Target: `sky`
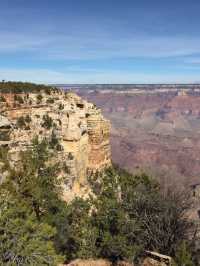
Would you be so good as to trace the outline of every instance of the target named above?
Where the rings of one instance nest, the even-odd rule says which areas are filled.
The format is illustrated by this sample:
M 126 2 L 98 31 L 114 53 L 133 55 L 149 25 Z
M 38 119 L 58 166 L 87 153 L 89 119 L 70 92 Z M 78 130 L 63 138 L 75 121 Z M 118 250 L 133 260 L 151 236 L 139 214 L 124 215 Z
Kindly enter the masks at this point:
M 0 79 L 28 81 L 40 83 L 139 83 L 200 83 L 200 0 L 194 0 L 97 0 L 0 0 Z

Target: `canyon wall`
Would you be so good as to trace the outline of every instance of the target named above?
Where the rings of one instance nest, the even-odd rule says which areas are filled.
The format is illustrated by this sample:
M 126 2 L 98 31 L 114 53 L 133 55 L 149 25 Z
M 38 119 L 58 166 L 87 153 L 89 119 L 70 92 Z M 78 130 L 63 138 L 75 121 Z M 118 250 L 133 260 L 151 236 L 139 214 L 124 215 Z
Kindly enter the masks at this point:
M 109 140 L 110 130 L 110 125 L 109 121 L 105 119 L 98 108 L 84 100 L 72 92 L 66 93 L 59 90 L 50 94 L 42 93 L 38 94 L 34 93 L 14 95 L 15 94 L 0 94 L 0 146 L 8 146 L 10 159 L 13 163 L 17 164 L 19 157 L 19 152 L 26 149 L 31 146 L 31 142 L 36 136 L 40 139 L 47 138 L 56 148 L 56 160 L 64 163 L 66 171 L 61 175 L 64 175 L 64 182 L 63 186 L 64 190 L 63 196 L 67 201 L 73 198 L 77 195 L 83 197 L 88 195 L 89 188 L 87 176 L 94 172 L 101 171 L 111 165 L 110 144 Z
M 102 111 L 106 118 L 110 120 L 112 125 L 111 134 L 111 139 L 112 159 L 114 163 L 134 173 L 139 171 L 144 171 L 158 178 L 164 186 L 173 185 L 188 187 L 199 182 L 200 170 L 200 91 L 177 89 L 170 88 L 169 90 L 144 90 L 146 89 L 127 91 L 126 89 L 122 90 L 115 90 L 113 84 L 113 90 L 106 90 L 107 86 L 105 84 L 104 89 L 92 90 L 82 89 L 76 92 L 82 97 L 96 104 Z

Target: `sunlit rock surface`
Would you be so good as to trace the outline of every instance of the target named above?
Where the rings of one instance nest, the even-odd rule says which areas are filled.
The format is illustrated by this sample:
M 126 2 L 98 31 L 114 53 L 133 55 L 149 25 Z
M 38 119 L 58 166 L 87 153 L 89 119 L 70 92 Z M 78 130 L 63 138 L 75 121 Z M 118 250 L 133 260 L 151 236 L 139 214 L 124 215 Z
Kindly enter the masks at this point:
M 110 122 L 104 118 L 100 110 L 91 103 L 89 103 L 73 93 L 68 93 L 61 91 L 53 92 L 49 95 L 44 93 L 40 94 L 21 94 L 17 95 L 11 94 L 2 94 L 6 102 L 0 102 L 0 145 L 9 147 L 10 158 L 16 163 L 19 158 L 19 152 L 30 146 L 33 138 L 37 136 L 41 139 L 45 138 L 49 139 L 56 138 L 60 145 L 58 150 L 56 159 L 66 164 L 66 171 L 64 180 L 64 193 L 63 197 L 68 201 L 77 196 L 87 196 L 89 189 L 87 178 L 88 174 L 105 169 L 111 165 L 110 146 L 109 138 L 110 134 Z

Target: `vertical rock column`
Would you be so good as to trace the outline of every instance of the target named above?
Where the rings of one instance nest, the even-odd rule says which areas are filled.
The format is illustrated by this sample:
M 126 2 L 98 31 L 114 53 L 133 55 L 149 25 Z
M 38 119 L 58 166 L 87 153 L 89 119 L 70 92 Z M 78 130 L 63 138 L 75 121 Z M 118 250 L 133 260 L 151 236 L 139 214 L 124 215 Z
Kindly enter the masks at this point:
M 93 172 L 100 171 L 105 168 L 109 167 L 111 164 L 111 160 L 110 143 L 109 139 L 110 135 L 110 124 L 108 120 L 104 119 L 100 112 L 96 112 L 88 114 L 87 122 L 88 126 L 89 144 L 90 151 L 89 154 L 88 168 L 88 172 Z

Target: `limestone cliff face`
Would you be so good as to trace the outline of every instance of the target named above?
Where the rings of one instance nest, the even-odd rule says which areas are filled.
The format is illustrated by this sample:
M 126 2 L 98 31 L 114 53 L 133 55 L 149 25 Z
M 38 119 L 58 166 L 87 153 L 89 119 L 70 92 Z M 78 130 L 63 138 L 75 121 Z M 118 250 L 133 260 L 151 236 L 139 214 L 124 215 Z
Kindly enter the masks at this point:
M 2 100 L 0 103 L 0 145 L 8 146 L 11 160 L 16 163 L 19 157 L 19 152 L 31 145 L 32 139 L 37 136 L 41 139 L 44 137 L 52 141 L 53 139 L 57 147 L 57 152 L 56 159 L 66 164 L 66 169 L 64 187 L 64 199 L 69 200 L 76 195 L 83 196 L 87 195 L 89 188 L 87 181 L 87 175 L 93 172 L 100 171 L 110 166 L 111 162 L 109 137 L 110 135 L 110 123 L 102 116 L 101 111 L 92 104 L 83 100 L 75 94 L 60 91 L 54 92 L 49 95 L 45 94 L 18 94 L 20 95 L 8 94 L 0 95 Z

